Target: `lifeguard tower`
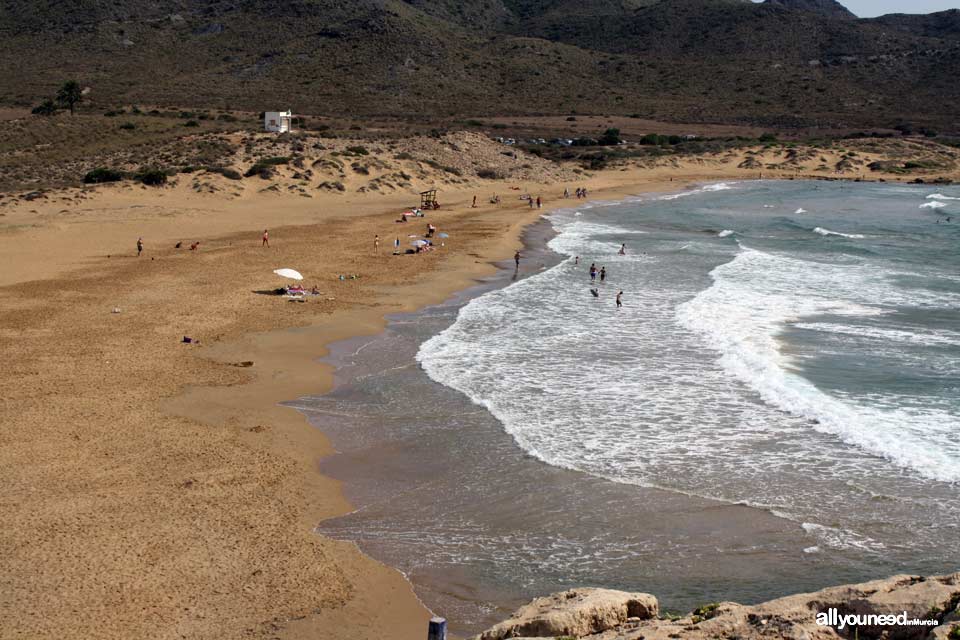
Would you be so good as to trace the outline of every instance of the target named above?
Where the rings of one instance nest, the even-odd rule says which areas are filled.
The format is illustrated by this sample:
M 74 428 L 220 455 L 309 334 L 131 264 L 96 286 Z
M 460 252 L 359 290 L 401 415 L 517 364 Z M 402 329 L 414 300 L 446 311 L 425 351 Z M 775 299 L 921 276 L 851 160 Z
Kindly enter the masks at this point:
M 421 199 L 420 209 L 425 210 L 435 210 L 441 208 L 437 200 L 437 189 L 433 189 L 420 193 Z

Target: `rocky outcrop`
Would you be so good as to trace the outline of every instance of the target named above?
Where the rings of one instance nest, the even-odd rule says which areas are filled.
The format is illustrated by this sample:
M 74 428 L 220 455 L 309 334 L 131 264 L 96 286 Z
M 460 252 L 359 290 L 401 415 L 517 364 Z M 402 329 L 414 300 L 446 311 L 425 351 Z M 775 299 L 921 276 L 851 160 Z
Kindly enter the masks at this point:
M 834 640 L 842 638 L 884 638 L 888 640 L 953 640 L 960 637 L 960 573 L 928 577 L 902 575 L 866 583 L 827 588 L 816 592 L 789 596 L 753 606 L 727 602 L 706 605 L 681 618 L 665 619 L 657 617 L 658 603 L 652 595 L 593 589 L 573 590 L 538 599 L 517 611 L 513 617 L 478 636 L 477 640 L 499 640 L 503 638 L 553 638 L 565 636 L 586 640 L 711 640 L 718 638 L 737 638 L 741 640 Z M 908 620 L 936 620 L 936 625 L 868 624 L 852 625 L 839 623 L 844 616 L 903 616 Z M 818 621 L 818 614 L 828 614 L 835 609 L 837 615 Z
M 522 607 L 508 620 L 486 631 L 479 636 L 479 640 L 501 640 L 506 638 L 571 636 L 580 637 L 601 633 L 624 625 L 630 620 L 643 620 L 656 618 L 659 612 L 657 599 L 649 594 L 633 593 L 603 589 L 584 588 L 571 590 L 540 598 Z

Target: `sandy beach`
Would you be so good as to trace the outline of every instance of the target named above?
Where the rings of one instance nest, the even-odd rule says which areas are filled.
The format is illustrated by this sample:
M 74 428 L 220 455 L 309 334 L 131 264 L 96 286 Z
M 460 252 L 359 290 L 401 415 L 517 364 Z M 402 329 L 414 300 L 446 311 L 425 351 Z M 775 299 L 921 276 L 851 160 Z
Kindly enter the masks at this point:
M 676 190 L 692 182 L 755 177 L 732 160 L 723 164 L 685 162 L 666 167 L 611 170 L 575 182 L 527 183 L 467 182 L 441 190 L 442 209 L 402 225 L 395 222 L 399 212 L 417 202 L 415 193 L 298 196 L 248 189 L 231 197 L 198 193 L 185 183 L 160 189 L 101 187 L 83 196 L 8 205 L 0 221 L 0 298 L 4 429 L 0 430 L 0 478 L 6 525 L 0 537 L 0 638 L 370 638 L 421 639 L 429 614 L 399 573 L 361 554 L 353 544 L 327 539 L 312 531 L 319 521 L 351 510 L 335 482 L 315 472 L 317 461 L 332 452 L 328 441 L 297 412 L 277 403 L 330 388 L 331 368 L 317 362 L 331 342 L 381 331 L 385 315 L 440 301 L 494 270 L 492 262 L 512 256 L 523 228 L 551 208 L 575 202 L 562 199 L 564 187 L 589 186 L 591 198 L 616 198 L 640 192 Z M 267 293 L 285 283 L 271 272 L 279 267 L 297 268 L 321 293 L 300 304 Z M 391 256 L 394 237 L 407 248 L 410 234 L 423 235 L 428 221 L 450 236 L 435 252 Z M 520 194 L 542 195 L 545 209 L 531 210 Z M 493 189 L 503 197 L 500 207 L 486 202 Z M 260 246 L 263 228 L 270 229 L 270 247 Z M 144 237 L 144 255 L 136 257 L 136 238 Z

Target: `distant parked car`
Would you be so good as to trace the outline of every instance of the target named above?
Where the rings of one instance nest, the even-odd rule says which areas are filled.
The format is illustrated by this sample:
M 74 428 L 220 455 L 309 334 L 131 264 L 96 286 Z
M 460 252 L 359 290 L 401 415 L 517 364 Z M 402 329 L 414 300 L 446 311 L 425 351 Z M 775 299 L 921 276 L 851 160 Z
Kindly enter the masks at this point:
M 507 138 L 504 142 L 504 144 L 509 145 L 514 145 L 516 144 L 516 140 L 512 138 Z

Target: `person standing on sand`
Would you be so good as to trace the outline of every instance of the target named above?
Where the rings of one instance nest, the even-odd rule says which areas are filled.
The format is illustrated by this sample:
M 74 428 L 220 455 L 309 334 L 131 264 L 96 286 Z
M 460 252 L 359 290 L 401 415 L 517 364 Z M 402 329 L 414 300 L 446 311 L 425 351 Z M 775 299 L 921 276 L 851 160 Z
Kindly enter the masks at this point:
M 597 272 L 597 270 L 595 266 L 595 263 L 592 263 L 589 270 L 591 282 L 594 282 L 596 278 Z
M 622 298 L 623 292 L 621 289 L 616 296 L 616 306 L 618 309 L 622 307 Z
M 602 266 L 600 270 L 600 280 L 602 284 L 604 282 L 606 277 L 606 273 L 605 266 Z
M 269 246 L 269 234 L 267 229 L 265 229 L 262 235 L 262 246 L 270 247 Z
M 395 250 L 396 251 L 398 252 L 400 248 L 400 240 L 398 236 L 395 240 L 394 244 Z
M 519 251 L 516 251 L 515 254 L 514 258 L 516 267 L 516 270 L 519 270 L 519 267 L 521 256 Z
M 568 199 L 570 195 L 569 192 L 568 188 L 566 188 L 564 189 L 564 193 L 563 195 L 564 199 Z
M 374 245 L 375 253 L 379 255 L 379 235 L 375 235 L 374 241 Z
M 542 207 L 542 203 L 541 198 L 540 196 L 537 196 L 536 201 L 536 205 L 537 209 L 540 209 Z
M 473 197 L 472 206 L 471 208 L 477 208 L 477 197 L 475 194 Z
M 137 255 L 138 257 L 142 254 L 143 246 L 142 237 L 138 237 L 137 244 L 136 242 L 137 251 Z

